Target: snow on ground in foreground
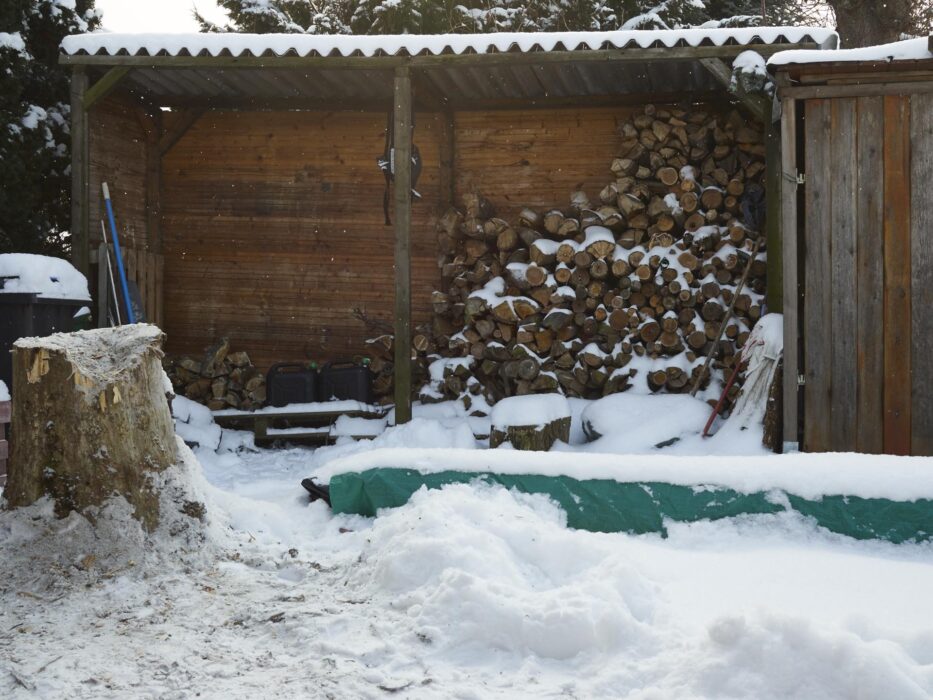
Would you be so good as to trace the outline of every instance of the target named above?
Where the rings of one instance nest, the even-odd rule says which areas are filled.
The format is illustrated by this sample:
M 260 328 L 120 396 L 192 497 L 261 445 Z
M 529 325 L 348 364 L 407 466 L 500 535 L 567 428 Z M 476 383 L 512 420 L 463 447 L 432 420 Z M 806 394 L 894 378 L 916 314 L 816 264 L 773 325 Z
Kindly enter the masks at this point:
M 56 522 L 42 506 L 0 516 L 0 694 L 7 697 L 319 698 L 610 698 L 928 698 L 933 690 L 933 547 L 848 540 L 819 530 L 795 515 L 759 516 L 728 522 L 669 525 L 670 538 L 568 531 L 562 511 L 543 497 L 514 494 L 499 487 L 458 485 L 417 493 L 407 506 L 385 512 L 377 519 L 331 515 L 322 503 L 309 504 L 298 484 L 316 455 L 307 449 L 223 452 L 201 447 L 196 451 L 211 487 L 191 473 L 191 489 L 209 508 L 200 548 L 160 531 L 148 546 L 130 525 L 116 546 L 125 513 L 116 506 L 96 534 L 77 516 Z M 248 441 L 224 435 L 228 444 L 248 445 Z

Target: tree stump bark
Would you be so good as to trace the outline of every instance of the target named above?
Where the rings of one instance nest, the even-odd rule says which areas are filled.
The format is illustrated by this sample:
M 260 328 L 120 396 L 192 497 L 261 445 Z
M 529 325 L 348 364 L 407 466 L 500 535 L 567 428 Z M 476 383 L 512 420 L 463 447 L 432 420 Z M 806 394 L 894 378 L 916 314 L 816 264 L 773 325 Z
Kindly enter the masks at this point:
M 177 460 L 173 421 L 166 398 L 166 383 L 161 364 L 163 333 L 155 326 L 139 324 L 120 327 L 17 340 L 13 353 L 14 396 L 12 422 L 13 442 L 5 496 L 8 508 L 28 505 L 45 496 L 52 497 L 58 517 L 101 505 L 114 494 L 122 495 L 135 508 L 134 516 L 151 532 L 159 523 L 159 498 L 152 486 L 151 475 L 162 471 Z
M 570 438 L 571 418 L 570 406 L 566 399 L 558 394 L 542 394 L 512 397 L 501 400 L 493 408 L 491 418 L 490 447 L 494 448 L 508 441 L 517 450 L 548 451 L 557 439 L 568 443 Z

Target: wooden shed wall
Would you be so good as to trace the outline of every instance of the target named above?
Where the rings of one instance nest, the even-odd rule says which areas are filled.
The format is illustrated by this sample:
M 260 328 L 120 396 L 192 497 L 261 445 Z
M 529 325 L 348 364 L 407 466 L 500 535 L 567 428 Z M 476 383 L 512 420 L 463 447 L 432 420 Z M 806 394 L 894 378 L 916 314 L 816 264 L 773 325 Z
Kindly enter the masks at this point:
M 464 112 L 455 115 L 455 172 L 458 195 L 472 191 L 480 192 L 496 204 L 498 216 L 509 219 L 524 206 L 547 208 L 568 206 L 571 192 L 583 188 L 595 202 L 601 189 L 614 179 L 609 167 L 619 144 L 618 126 L 634 112 L 634 108 L 590 107 L 520 111 Z
M 807 177 L 804 199 L 803 274 L 804 448 L 809 451 L 857 451 L 933 455 L 933 200 L 928 184 L 933 167 L 933 93 L 805 100 L 804 152 Z
M 90 122 L 90 154 L 89 181 L 90 203 L 90 246 L 95 251 L 101 240 L 100 222 L 107 220 L 100 183 L 107 181 L 113 203 L 128 278 L 138 285 L 149 321 L 162 323 L 161 292 L 162 260 L 156 231 L 150 231 L 149 202 L 150 192 L 148 174 L 152 167 L 153 149 L 149 147 L 152 123 L 141 107 L 130 98 L 114 95 L 93 106 Z
M 284 360 L 330 360 L 361 353 L 364 339 L 373 335 L 352 313 L 358 307 L 369 316 L 392 322 L 394 301 L 393 228 L 385 225 L 383 210 L 384 180 L 375 159 L 383 151 L 386 116 L 382 113 L 306 112 L 209 112 L 204 114 L 162 160 L 162 191 L 165 274 L 164 294 L 169 352 L 198 353 L 220 336 L 228 336 L 234 348 L 247 350 L 260 368 Z M 434 115 L 417 115 L 416 137 L 425 165 L 417 188 L 423 196 L 413 207 L 412 258 L 413 324 L 425 323 L 431 319 L 430 294 L 439 284 L 435 228 L 438 205 L 439 126 Z
M 352 315 L 355 307 L 381 320 L 392 321 L 394 292 L 393 229 L 384 225 L 382 203 L 384 181 L 374 162 L 384 145 L 385 115 L 378 113 L 340 112 L 210 112 L 203 115 L 162 161 L 162 231 L 165 259 L 165 324 L 170 352 L 197 353 L 220 336 L 228 336 L 236 348 L 246 349 L 261 368 L 281 360 L 328 360 L 359 353 L 371 333 Z M 549 110 L 465 112 L 454 115 L 456 198 L 475 190 L 493 200 L 502 216 L 509 217 L 523 206 L 549 207 L 566 205 L 573 190 L 583 186 L 594 198 L 611 177 L 608 167 L 618 142 L 617 125 L 631 114 L 631 108 L 568 108 Z M 436 217 L 448 205 L 440 191 L 441 116 L 419 113 L 414 137 L 425 163 L 417 188 L 424 197 L 413 205 L 413 324 L 431 321 L 430 293 L 440 285 L 435 232 Z

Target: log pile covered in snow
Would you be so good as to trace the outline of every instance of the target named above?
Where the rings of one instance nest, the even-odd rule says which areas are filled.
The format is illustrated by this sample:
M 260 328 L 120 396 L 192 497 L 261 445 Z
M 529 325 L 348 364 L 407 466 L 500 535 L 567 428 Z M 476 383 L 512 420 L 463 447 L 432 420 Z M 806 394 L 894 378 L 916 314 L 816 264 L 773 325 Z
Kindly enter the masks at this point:
M 163 364 L 176 394 L 206 405 L 212 410 L 232 409 L 249 410 L 261 407 L 266 402 L 266 377 L 260 370 L 253 366 L 248 354 L 242 351 L 230 352 L 229 339 L 223 338 L 219 342 L 207 349 L 204 356 L 199 359 L 190 356 L 166 357 Z
M 738 115 L 648 106 L 621 125 L 621 146 L 609 164 L 611 179 L 599 193 L 572 192 L 568 206 L 544 212 L 525 208 L 515 220 L 498 219 L 492 202 L 476 194 L 465 195 L 463 211 L 451 209 L 439 221 L 444 287 L 431 298 L 436 316 L 434 346 L 444 358 L 431 367 L 430 382 L 422 391 L 422 400 L 460 398 L 473 403 L 480 394 L 490 403 L 511 395 L 560 391 L 572 397 L 596 398 L 636 386 L 645 391 L 688 392 L 710 352 L 728 307 L 734 302 L 734 315 L 726 325 L 713 367 L 717 374 L 732 367 L 755 322 L 762 315 L 766 268 L 762 234 L 764 205 L 764 150 L 762 134 Z M 735 291 L 747 266 L 751 266 L 746 286 L 736 298 Z

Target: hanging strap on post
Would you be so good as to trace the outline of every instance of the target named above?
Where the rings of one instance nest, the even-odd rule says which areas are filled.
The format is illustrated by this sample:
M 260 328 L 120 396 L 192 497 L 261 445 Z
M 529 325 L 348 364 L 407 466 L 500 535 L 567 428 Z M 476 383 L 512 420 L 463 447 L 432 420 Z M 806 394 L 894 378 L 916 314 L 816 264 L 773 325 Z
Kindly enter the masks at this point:
M 122 293 L 128 323 L 132 324 L 136 322 L 135 314 L 131 300 L 118 237 L 108 185 L 104 182 L 102 187 L 105 204 L 111 231 L 120 282 L 121 282 Z

